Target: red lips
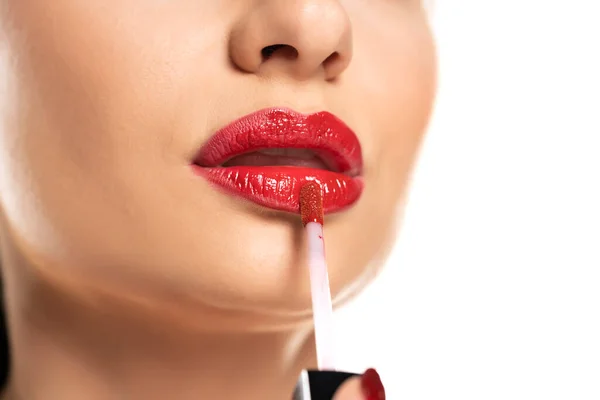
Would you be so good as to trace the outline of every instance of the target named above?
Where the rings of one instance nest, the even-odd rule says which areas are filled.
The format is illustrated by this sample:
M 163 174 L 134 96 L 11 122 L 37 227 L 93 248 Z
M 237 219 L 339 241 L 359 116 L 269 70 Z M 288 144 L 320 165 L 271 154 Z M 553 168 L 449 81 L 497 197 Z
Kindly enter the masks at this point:
M 194 161 L 193 167 L 196 172 L 232 195 L 237 195 L 263 206 L 283 211 L 299 213 L 299 190 L 307 181 L 314 181 L 320 184 L 323 190 L 323 206 L 326 213 L 340 211 L 357 201 L 362 191 L 362 153 L 357 137 L 343 122 L 330 113 L 322 112 L 309 115 L 300 114 L 288 109 L 265 109 L 241 118 L 220 130 L 202 147 Z

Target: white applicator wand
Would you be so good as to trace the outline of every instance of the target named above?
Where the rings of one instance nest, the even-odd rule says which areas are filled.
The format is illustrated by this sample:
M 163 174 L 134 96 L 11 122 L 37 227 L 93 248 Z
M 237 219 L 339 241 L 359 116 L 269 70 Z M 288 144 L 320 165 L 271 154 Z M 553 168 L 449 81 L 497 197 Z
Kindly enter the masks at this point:
M 337 371 L 335 367 L 335 354 L 334 323 L 329 280 L 325 256 L 323 233 L 323 223 L 324 217 L 322 188 L 317 182 L 308 182 L 300 189 L 300 209 L 302 222 L 305 228 L 305 235 L 307 243 L 309 271 L 310 275 L 313 313 L 318 370 L 306 370 L 302 371 L 293 396 L 293 400 L 331 400 L 339 387 L 349 378 L 357 374 Z
M 325 256 L 323 233 L 323 222 L 324 218 L 322 188 L 317 182 L 309 182 L 302 187 L 300 193 L 300 208 L 302 222 L 305 228 L 305 235 L 308 247 L 308 262 L 310 277 L 317 358 L 318 370 L 335 370 L 335 357 L 334 328 L 333 312 L 328 273 Z

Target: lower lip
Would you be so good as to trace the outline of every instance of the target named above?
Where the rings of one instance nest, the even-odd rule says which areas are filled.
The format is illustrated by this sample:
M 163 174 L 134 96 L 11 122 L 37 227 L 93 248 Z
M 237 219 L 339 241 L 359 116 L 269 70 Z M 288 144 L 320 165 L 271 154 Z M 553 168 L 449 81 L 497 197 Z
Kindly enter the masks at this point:
M 299 196 L 300 190 L 305 183 L 311 181 L 319 183 L 323 189 L 323 206 L 325 214 L 344 210 L 354 204 L 359 198 L 363 189 L 363 181 L 358 177 L 350 177 L 339 173 L 311 168 L 272 166 L 244 166 L 205 168 L 193 164 L 194 172 L 221 188 L 228 194 L 241 197 L 262 206 L 281 211 L 299 213 Z

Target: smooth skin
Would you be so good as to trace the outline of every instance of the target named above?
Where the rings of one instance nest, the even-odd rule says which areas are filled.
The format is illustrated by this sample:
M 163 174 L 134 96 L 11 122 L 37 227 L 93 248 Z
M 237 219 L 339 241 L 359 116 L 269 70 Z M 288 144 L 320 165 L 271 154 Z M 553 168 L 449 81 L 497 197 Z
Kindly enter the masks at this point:
M 413 165 L 430 115 L 435 91 L 435 52 L 426 12 L 420 0 L 0 0 L 0 254 L 11 349 L 11 374 L 3 398 L 35 400 L 179 399 L 288 400 L 301 368 L 315 366 L 311 325 L 309 282 L 299 217 L 267 210 L 220 192 L 192 172 L 188 164 L 203 143 L 218 129 L 241 116 L 266 107 L 289 107 L 301 112 L 331 111 L 356 131 L 363 147 L 365 190 L 359 202 L 349 210 L 325 218 L 327 252 L 332 290 L 338 306 L 356 294 L 375 277 L 393 242 Z M 362 398 L 357 381 L 350 381 L 338 399 Z M 265 58 L 262 50 L 273 45 L 284 45 Z

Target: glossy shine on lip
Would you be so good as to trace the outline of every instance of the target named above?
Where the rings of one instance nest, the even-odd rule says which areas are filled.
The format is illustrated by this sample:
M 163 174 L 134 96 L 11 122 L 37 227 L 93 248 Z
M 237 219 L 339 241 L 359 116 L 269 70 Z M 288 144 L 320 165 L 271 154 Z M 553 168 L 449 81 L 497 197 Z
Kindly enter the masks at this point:
M 242 197 L 262 206 L 282 211 L 299 213 L 300 188 L 307 182 L 314 181 L 321 185 L 323 192 L 323 208 L 325 213 L 340 211 L 356 202 L 362 192 L 363 184 L 360 175 L 362 171 L 362 155 L 359 141 L 351 129 L 331 113 L 322 112 L 306 115 L 282 108 L 262 110 L 241 118 L 216 132 L 200 150 L 192 164 L 194 171 L 230 194 Z

